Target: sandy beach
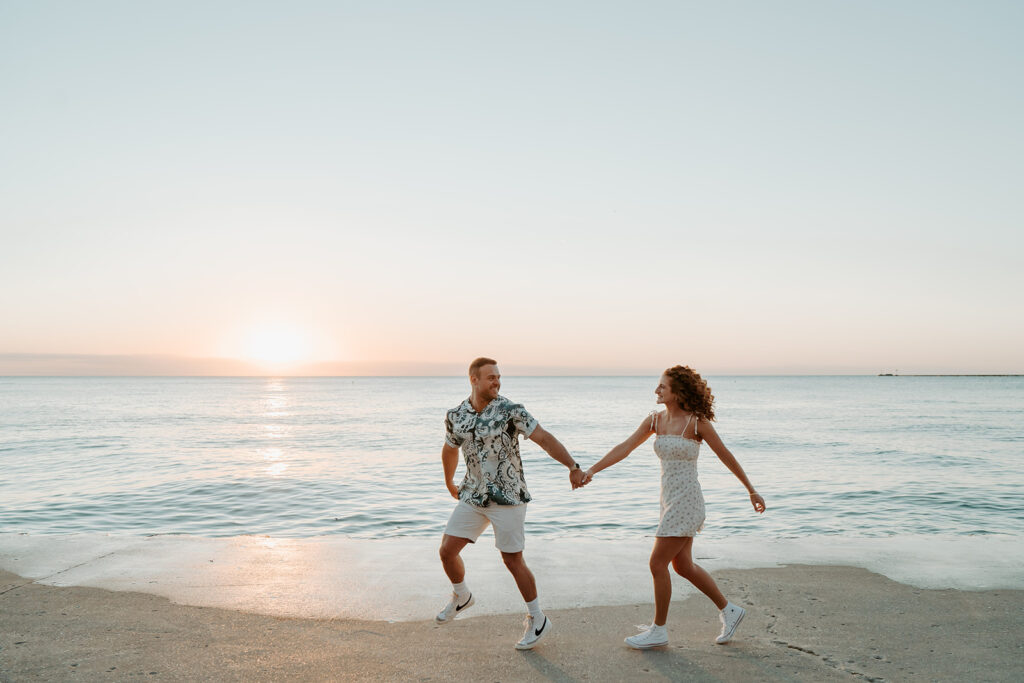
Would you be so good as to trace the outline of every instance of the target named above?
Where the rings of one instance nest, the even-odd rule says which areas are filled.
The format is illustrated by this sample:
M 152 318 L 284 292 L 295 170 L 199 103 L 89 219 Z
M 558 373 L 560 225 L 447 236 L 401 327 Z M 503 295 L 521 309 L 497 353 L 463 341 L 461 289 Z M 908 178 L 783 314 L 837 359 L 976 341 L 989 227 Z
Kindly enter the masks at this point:
M 714 606 L 701 595 L 689 595 L 674 602 L 668 625 L 671 645 L 642 653 L 625 648 L 622 638 L 651 617 L 651 604 L 549 610 L 556 630 L 532 652 L 518 652 L 511 647 L 522 629 L 520 615 L 468 615 L 445 627 L 428 622 L 393 622 L 283 618 L 215 608 L 178 605 L 158 596 L 93 588 L 45 586 L 6 572 L 0 573 L 0 679 L 7 681 L 46 680 L 526 680 L 574 681 L 579 680 L 935 680 L 1018 681 L 1024 676 L 1024 590 L 965 591 L 921 589 L 901 584 L 860 568 L 796 565 L 769 569 L 721 570 L 714 574 L 725 592 L 749 610 L 735 642 L 722 647 L 712 644 L 718 628 Z

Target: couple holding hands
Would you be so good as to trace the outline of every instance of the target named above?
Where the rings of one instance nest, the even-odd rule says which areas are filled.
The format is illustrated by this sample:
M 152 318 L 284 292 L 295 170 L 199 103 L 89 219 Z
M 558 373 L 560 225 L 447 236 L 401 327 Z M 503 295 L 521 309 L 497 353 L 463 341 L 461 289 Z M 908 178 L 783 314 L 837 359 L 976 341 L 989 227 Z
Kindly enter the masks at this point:
M 762 514 L 766 505 L 749 481 L 739 463 L 722 442 L 710 421 L 714 420 L 713 397 L 705 381 L 691 368 L 677 365 L 664 372 L 654 393 L 665 410 L 650 413 L 630 436 L 585 471 L 560 442 L 537 423 L 524 407 L 499 395 L 500 375 L 496 360 L 478 357 L 468 368 L 472 395 L 446 414 L 442 460 L 446 484 L 452 496 L 459 501 L 446 526 L 440 549 L 440 559 L 454 589 L 451 600 L 434 619 L 439 624 L 449 623 L 476 603 L 466 583 L 461 551 L 491 525 L 503 561 L 514 578 L 529 611 L 523 636 L 514 647 L 529 650 L 552 631 L 552 622 L 540 609 L 535 578 L 523 559 L 525 510 L 531 498 L 524 482 L 518 438 L 521 434 L 538 444 L 548 455 L 568 468 L 573 489 L 587 485 L 597 473 L 622 460 L 654 434 L 654 449 L 661 463 L 661 516 L 650 561 L 655 597 L 654 623 L 624 641 L 634 649 L 646 649 L 668 645 L 666 624 L 672 589 L 669 565 L 711 599 L 719 609 L 722 628 L 716 643 L 729 642 L 746 611 L 725 598 L 710 575 L 691 560 L 693 537 L 701 530 L 705 517 L 703 496 L 697 477 L 697 458 L 701 442 L 705 442 L 748 490 L 753 508 Z M 466 474 L 460 486 L 454 483 L 460 447 L 466 464 Z

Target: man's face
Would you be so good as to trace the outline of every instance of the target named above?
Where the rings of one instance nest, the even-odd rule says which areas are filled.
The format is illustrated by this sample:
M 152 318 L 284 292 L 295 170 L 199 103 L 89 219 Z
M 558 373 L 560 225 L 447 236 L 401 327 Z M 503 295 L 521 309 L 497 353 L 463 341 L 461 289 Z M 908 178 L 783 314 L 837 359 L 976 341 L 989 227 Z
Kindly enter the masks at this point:
M 496 398 L 500 389 L 500 372 L 497 365 L 492 364 L 479 367 L 476 375 L 470 377 L 472 387 L 476 392 L 478 396 L 487 400 L 492 400 Z

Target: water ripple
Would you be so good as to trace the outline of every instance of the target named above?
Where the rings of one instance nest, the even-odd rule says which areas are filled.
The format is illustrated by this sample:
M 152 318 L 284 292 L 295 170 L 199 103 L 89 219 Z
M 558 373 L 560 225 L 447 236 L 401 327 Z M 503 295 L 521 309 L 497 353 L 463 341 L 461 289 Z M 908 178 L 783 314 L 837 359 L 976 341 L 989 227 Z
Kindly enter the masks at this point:
M 439 458 L 443 413 L 467 394 L 462 378 L 266 379 L 0 378 L 0 531 L 43 533 L 92 532 L 221 536 L 270 534 L 296 537 L 338 534 L 358 538 L 440 535 L 453 503 L 443 485 Z M 919 383 L 910 378 L 711 378 L 719 401 L 719 431 L 770 505 L 764 517 L 754 514 L 740 485 L 705 446 L 699 467 L 708 510 L 707 535 L 760 534 L 778 538 L 843 534 L 873 537 L 907 534 L 1024 534 L 1024 477 L 1019 466 L 1024 440 L 1024 382 L 1018 378 L 951 378 Z M 658 522 L 659 467 L 648 443 L 582 491 L 570 491 L 565 469 L 528 441 L 522 451 L 533 502 L 526 522 L 532 534 L 618 538 L 651 535 Z M 651 378 L 506 378 L 504 393 L 521 402 L 586 465 L 629 435 L 651 406 Z

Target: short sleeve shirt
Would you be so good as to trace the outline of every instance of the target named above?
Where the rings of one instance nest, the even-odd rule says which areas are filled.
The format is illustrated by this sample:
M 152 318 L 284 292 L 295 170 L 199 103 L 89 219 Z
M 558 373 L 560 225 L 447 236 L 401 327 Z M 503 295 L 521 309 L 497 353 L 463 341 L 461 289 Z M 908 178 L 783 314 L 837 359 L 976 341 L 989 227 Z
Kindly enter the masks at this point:
M 529 502 L 531 498 L 526 486 L 519 449 L 519 435 L 530 436 L 539 423 L 521 406 L 499 395 L 477 414 L 468 399 L 447 413 L 445 421 L 445 441 L 450 447 L 461 448 L 466 466 L 466 475 L 459 487 L 459 500 L 480 507 L 493 503 L 500 505 L 517 505 Z

